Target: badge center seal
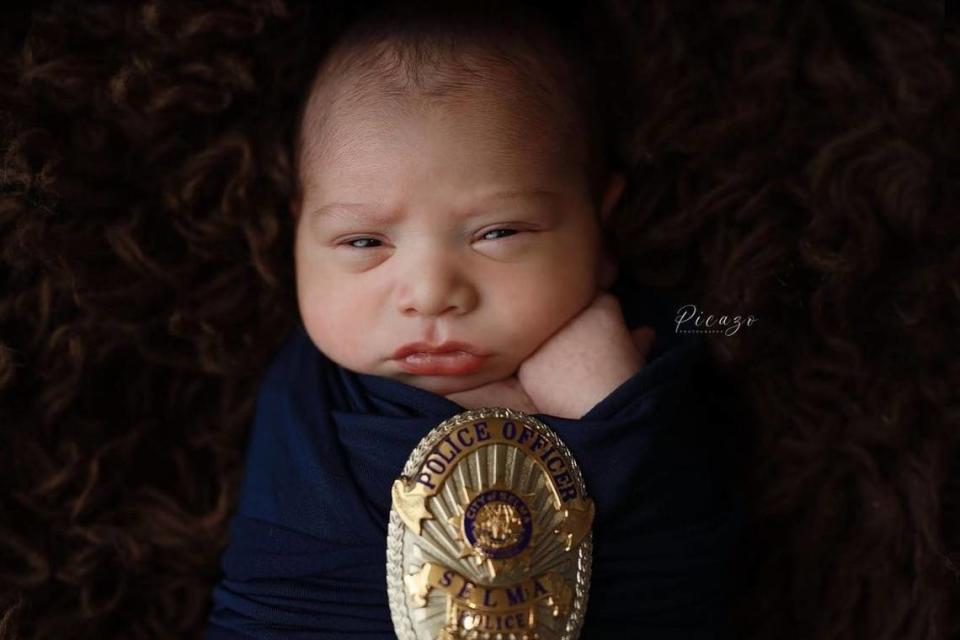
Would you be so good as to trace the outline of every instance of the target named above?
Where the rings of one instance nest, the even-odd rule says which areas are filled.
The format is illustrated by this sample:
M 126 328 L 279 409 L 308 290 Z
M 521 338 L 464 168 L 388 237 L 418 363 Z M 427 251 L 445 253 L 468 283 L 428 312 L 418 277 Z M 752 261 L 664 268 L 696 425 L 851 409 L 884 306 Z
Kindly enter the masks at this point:
M 419 442 L 393 486 L 387 546 L 387 585 L 393 624 L 400 640 L 454 639 L 527 640 L 573 639 L 579 637 L 589 590 L 594 510 L 579 469 L 568 449 L 548 426 L 526 413 L 504 408 L 487 408 L 463 412 L 439 424 Z

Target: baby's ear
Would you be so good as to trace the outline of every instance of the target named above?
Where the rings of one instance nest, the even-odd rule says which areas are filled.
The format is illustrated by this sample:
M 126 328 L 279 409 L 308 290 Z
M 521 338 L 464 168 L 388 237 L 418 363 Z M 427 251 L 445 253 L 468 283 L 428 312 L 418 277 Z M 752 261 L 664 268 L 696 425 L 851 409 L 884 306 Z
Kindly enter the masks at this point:
M 602 202 L 601 211 L 601 219 L 605 221 L 616 206 L 621 198 L 626 185 L 626 181 L 624 175 L 618 171 L 612 174 L 605 190 Z

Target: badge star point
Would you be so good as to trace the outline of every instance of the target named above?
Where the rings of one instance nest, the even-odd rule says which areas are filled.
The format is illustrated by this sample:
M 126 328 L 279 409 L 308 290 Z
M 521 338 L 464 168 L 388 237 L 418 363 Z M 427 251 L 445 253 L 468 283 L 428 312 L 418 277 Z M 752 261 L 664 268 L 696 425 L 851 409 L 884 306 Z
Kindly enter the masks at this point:
M 393 505 L 398 514 L 408 528 L 418 535 L 422 532 L 422 521 L 434 519 L 426 505 L 425 495 L 420 490 L 420 485 L 416 485 L 413 489 L 409 489 L 404 479 L 396 479 L 392 488 Z

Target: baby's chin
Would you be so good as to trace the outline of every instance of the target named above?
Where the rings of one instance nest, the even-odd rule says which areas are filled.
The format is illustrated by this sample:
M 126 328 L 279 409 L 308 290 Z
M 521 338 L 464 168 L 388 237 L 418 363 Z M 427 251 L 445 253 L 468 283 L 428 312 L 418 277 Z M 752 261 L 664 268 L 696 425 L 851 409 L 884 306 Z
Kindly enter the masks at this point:
M 495 356 L 486 365 L 471 373 L 458 375 L 417 375 L 398 370 L 394 367 L 386 367 L 376 374 L 446 397 L 450 395 L 473 390 L 495 383 L 501 382 L 515 375 L 518 364 L 510 362 L 505 362 Z
M 447 396 L 452 394 L 476 389 L 508 376 L 497 376 L 489 373 L 477 372 L 469 375 L 439 375 L 431 376 L 403 374 L 405 373 L 391 374 L 385 376 L 404 383 L 442 396 Z

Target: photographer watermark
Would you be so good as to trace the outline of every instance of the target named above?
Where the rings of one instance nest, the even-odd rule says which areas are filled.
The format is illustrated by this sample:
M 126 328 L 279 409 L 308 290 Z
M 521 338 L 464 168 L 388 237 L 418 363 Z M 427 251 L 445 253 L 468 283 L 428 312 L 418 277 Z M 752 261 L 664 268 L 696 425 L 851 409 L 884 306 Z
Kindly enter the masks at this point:
M 698 311 L 696 305 L 689 304 L 679 308 L 675 320 L 677 333 L 722 333 L 727 336 L 731 336 L 737 333 L 742 326 L 750 326 L 758 321 L 758 317 L 748 314 L 745 318 L 739 315 L 724 315 L 716 316 L 712 314 L 706 314 L 702 311 Z

